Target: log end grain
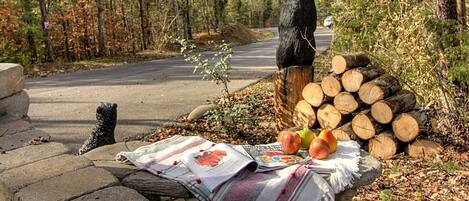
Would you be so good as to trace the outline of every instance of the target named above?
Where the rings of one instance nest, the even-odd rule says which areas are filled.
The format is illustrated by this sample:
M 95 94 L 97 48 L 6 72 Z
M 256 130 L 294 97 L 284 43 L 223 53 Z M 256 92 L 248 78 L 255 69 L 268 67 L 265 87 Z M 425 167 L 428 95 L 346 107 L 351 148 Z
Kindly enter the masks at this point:
M 412 142 L 414 143 L 408 144 L 406 151 L 409 156 L 414 157 L 420 158 L 429 157 L 433 156 L 442 152 L 443 149 L 441 145 L 435 142 L 428 140 L 423 139 L 419 139 Z
M 317 115 L 317 119 L 321 127 L 322 128 L 333 129 L 337 127 L 340 123 L 342 119 L 342 115 L 341 114 L 333 105 L 329 104 L 323 104 L 318 110 Z
M 334 73 L 339 74 L 343 73 L 347 68 L 347 62 L 345 58 L 343 56 L 337 55 L 332 58 L 332 69 Z
M 370 115 L 365 112 L 362 112 L 358 114 L 352 119 L 352 129 L 355 134 L 361 139 L 364 140 L 368 140 L 375 136 L 376 132 L 377 132 L 376 127 L 376 123 L 372 117 L 370 117 Z
M 353 112 L 359 108 L 360 104 L 355 98 L 353 95 L 347 92 L 341 92 L 335 96 L 333 103 L 337 110 L 342 114 L 349 114 Z
M 395 135 L 400 141 L 405 142 L 409 142 L 416 138 L 423 130 L 426 119 L 426 116 L 422 113 L 415 111 L 412 112 L 399 114 L 392 123 L 392 128 Z
M 342 89 L 341 83 L 340 83 L 339 79 L 336 78 L 339 76 L 332 76 L 328 75 L 330 76 L 326 76 L 322 79 L 321 86 L 323 90 L 324 94 L 330 97 L 335 97 Z
M 314 107 L 318 107 L 323 103 L 324 99 L 324 94 L 320 84 L 316 83 L 309 83 L 304 87 L 302 92 L 302 96 L 304 99 L 305 100 Z
M 301 128 L 308 128 L 313 127 L 316 121 L 316 115 L 313 109 L 309 103 L 304 100 L 300 100 L 297 104 L 295 108 L 294 116 L 293 117 L 293 121 L 296 127 Z
M 383 101 L 377 101 L 379 102 L 374 103 L 371 108 L 371 114 L 374 119 L 378 122 L 382 124 L 387 124 L 391 122 L 393 118 L 393 112 L 391 107 Z
M 385 94 L 383 90 L 378 86 L 371 83 L 364 83 L 359 89 L 358 94 L 360 98 L 363 102 L 368 104 L 370 105 L 379 100 L 383 99 Z
M 386 131 L 382 133 L 381 133 L 369 141 L 368 146 L 368 150 L 371 155 L 377 158 L 386 160 L 391 158 L 396 154 L 398 147 L 398 143 L 391 131 Z
M 344 89 L 349 92 L 355 92 L 359 91 L 360 87 L 362 84 L 364 80 L 363 74 L 358 72 L 353 69 L 347 71 L 342 75 L 341 82 Z

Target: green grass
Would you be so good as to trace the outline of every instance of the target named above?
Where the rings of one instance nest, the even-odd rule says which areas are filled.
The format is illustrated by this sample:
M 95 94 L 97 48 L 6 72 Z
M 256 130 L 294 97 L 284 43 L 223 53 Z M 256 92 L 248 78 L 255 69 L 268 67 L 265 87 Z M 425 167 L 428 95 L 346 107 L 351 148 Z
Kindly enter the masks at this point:
M 390 201 L 394 200 L 392 198 L 392 191 L 389 189 L 385 189 L 381 191 L 380 196 L 380 201 Z
M 457 171 L 464 170 L 464 168 L 455 162 L 453 161 L 449 161 L 442 164 L 442 166 L 443 170 L 448 173 L 453 173 Z

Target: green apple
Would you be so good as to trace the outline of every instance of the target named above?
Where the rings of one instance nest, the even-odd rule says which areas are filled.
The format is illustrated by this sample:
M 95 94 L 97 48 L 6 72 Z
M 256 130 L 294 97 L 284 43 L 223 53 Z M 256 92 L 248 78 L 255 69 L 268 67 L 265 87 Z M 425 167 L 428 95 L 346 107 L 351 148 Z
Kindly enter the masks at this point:
M 302 129 L 304 130 L 296 131 L 299 135 L 301 138 L 302 148 L 305 149 L 309 149 L 311 143 L 316 137 L 316 136 L 310 129 L 306 128 Z

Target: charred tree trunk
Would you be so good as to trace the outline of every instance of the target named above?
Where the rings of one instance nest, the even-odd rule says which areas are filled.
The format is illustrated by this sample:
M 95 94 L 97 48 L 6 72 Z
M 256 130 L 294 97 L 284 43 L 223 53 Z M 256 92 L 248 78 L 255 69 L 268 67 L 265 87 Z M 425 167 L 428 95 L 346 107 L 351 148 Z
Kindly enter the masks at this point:
M 275 105 L 277 129 L 283 129 L 295 126 L 292 120 L 295 106 L 302 98 L 302 92 L 304 87 L 309 83 L 313 81 L 314 70 L 312 66 L 315 52 L 313 47 L 315 47 L 314 34 L 316 26 L 316 10 L 314 1 L 306 0 L 291 0 L 282 4 L 279 30 L 280 38 L 280 44 L 277 50 L 277 63 L 279 70 L 276 74 L 275 81 Z
M 104 0 L 97 0 L 98 14 L 98 28 L 99 36 L 98 40 L 99 42 L 99 56 L 107 56 L 108 51 L 106 47 L 106 37 L 104 21 L 104 10 L 105 12 L 104 5 Z
M 285 1 L 282 5 L 280 17 L 279 32 L 280 43 L 277 52 L 277 65 L 280 69 L 287 68 L 291 66 L 301 66 L 312 65 L 315 53 L 315 47 L 314 32 L 316 28 L 316 21 L 317 19 L 314 1 L 308 0 L 291 0 L 289 1 Z

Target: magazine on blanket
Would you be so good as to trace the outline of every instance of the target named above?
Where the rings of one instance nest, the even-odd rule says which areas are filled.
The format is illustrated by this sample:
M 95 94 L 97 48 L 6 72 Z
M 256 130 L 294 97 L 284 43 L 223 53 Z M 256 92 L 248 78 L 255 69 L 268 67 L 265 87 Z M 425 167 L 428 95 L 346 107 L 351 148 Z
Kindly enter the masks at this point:
M 192 153 L 184 155 L 181 160 L 193 173 L 197 175 L 210 191 L 212 191 L 220 185 L 234 176 L 243 169 L 248 166 L 253 167 L 253 171 L 258 172 L 263 172 L 278 169 L 297 164 L 301 164 L 305 161 L 302 157 L 295 155 L 286 155 L 280 146 L 263 145 L 253 146 L 232 146 L 221 143 L 210 148 L 196 153 Z

